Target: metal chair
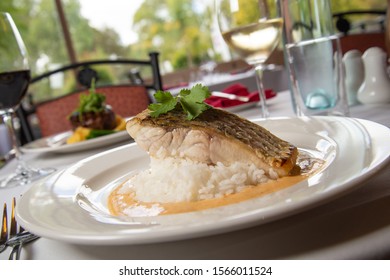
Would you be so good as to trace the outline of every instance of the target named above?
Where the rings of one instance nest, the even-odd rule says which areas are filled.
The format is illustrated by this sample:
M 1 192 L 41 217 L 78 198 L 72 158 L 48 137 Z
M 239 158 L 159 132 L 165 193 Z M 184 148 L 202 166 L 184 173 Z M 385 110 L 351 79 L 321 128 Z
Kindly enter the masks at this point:
M 371 47 L 379 47 L 385 50 L 385 30 L 386 10 L 353 10 L 349 11 L 332 14 L 335 20 L 335 25 L 340 34 L 341 45 L 343 53 L 345 53 L 352 49 L 356 49 L 362 52 L 362 53 Z M 358 20 L 356 19 L 363 16 L 364 17 Z
M 84 94 L 88 93 L 88 90 L 83 90 L 55 99 L 40 103 L 34 110 L 39 121 L 40 132 L 42 137 L 44 137 L 73 129 L 72 128 L 67 117 L 77 108 L 80 94 Z M 104 86 L 96 89 L 97 92 L 102 93 L 106 96 L 106 103 L 110 105 L 115 113 L 123 117 L 134 116 L 147 108 L 151 101 L 145 87 L 140 85 L 115 85 L 113 86 Z
M 114 111 L 121 116 L 126 117 L 136 114 L 146 108 L 149 103 L 152 102 L 151 94 L 163 88 L 158 59 L 158 53 L 154 52 L 149 53 L 149 60 L 131 60 L 127 59 L 105 60 L 86 61 L 61 67 L 38 76 L 32 78 L 31 83 L 32 86 L 56 74 L 68 71 L 74 72 L 75 87 L 76 89 L 68 93 L 63 93 L 57 97 L 52 97 L 46 100 L 34 102 L 36 92 L 30 92 L 27 99 L 24 100 L 23 104 L 18 110 L 17 114 L 21 123 L 21 133 L 20 137 L 22 144 L 27 143 L 36 139 L 42 137 L 65 131 L 70 129 L 70 124 L 66 117 L 77 107 L 80 94 L 87 92 L 93 79 L 97 80 L 96 91 L 105 94 L 107 103 L 111 105 Z M 125 65 L 131 68 L 125 73 L 121 73 L 126 77 L 126 81 L 119 84 L 105 84 L 104 81 L 99 86 L 99 71 L 95 69 L 102 65 L 112 65 L 116 67 L 119 65 Z M 149 68 L 150 77 L 142 78 L 138 68 L 142 67 Z M 33 124 L 33 120 L 38 120 L 38 126 Z
M 345 35 L 358 31 L 360 33 L 367 30 L 371 26 L 375 26 L 375 28 L 384 31 L 385 27 L 384 28 L 386 14 L 386 10 L 352 10 L 344 12 L 334 13 L 333 16 L 336 20 L 335 25 L 338 31 L 342 32 Z M 376 16 L 376 18 L 372 20 L 368 20 L 352 21 L 352 16 L 363 16 L 361 15 L 370 16 Z

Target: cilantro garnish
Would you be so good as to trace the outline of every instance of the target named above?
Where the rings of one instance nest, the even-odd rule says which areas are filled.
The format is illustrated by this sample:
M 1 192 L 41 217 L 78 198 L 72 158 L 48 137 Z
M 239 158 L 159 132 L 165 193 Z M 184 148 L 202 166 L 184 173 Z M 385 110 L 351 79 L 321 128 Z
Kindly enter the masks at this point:
M 170 92 L 160 91 L 158 91 L 154 96 L 157 102 L 158 103 L 150 104 L 148 107 L 151 111 L 150 115 L 153 117 L 157 117 L 162 114 L 164 114 L 174 109 L 177 103 L 177 96 L 176 98 L 172 96 Z
M 211 94 L 208 88 L 199 84 L 198 84 L 189 89 L 182 89 L 177 96 L 174 97 L 170 92 L 164 91 L 158 91 L 154 96 L 157 103 L 151 104 L 149 105 L 150 115 L 153 117 L 157 117 L 162 114 L 164 114 L 178 107 L 177 104 L 180 104 L 184 112 L 187 113 L 187 119 L 191 120 L 195 118 L 210 107 L 208 104 L 204 103 L 205 99 L 211 96 Z

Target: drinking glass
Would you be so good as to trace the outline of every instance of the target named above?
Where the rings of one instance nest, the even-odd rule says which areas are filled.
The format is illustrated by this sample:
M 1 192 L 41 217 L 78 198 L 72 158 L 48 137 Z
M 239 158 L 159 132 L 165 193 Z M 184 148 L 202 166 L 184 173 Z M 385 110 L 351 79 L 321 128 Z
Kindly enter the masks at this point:
M 260 97 L 260 103 L 262 107 L 262 117 L 265 118 L 269 116 L 268 109 L 266 103 L 263 82 L 263 72 L 267 67 L 265 63 L 266 61 L 281 41 L 283 21 L 280 15 L 278 1 L 276 0 L 215 0 L 215 6 L 219 28 L 223 38 L 230 48 L 245 60 L 248 64 L 253 65 L 256 71 L 256 77 L 258 89 Z
M 13 117 L 16 110 L 27 91 L 30 79 L 30 71 L 28 62 L 26 49 L 18 30 L 9 13 L 0 12 L 0 112 L 6 125 L 12 140 L 12 144 L 17 162 L 17 166 L 15 171 L 4 178 L 0 178 L 0 188 L 11 187 L 25 184 L 46 175 L 50 174 L 55 169 L 35 169 L 28 166 L 22 159 L 22 155 L 18 143 L 13 124 Z
M 339 36 L 334 33 L 331 3 L 327 0 L 281 0 L 281 9 L 284 19 L 284 45 L 286 57 L 287 67 L 289 74 L 294 112 L 299 116 L 328 115 L 347 116 L 349 111 L 345 87 L 345 68 L 342 61 L 342 51 Z

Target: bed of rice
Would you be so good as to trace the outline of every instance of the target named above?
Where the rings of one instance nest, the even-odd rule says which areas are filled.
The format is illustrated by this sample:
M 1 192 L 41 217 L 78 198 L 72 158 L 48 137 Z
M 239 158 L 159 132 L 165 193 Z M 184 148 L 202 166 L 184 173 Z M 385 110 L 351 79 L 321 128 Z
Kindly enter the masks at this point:
M 276 179 L 277 175 L 272 169 L 268 171 L 268 177 L 264 170 L 257 168 L 254 164 L 241 163 L 237 162 L 229 166 L 224 166 L 221 162 L 214 166 L 182 159 L 174 158 L 165 158 L 164 160 L 151 158 L 150 168 L 140 172 L 125 183 L 120 192 L 134 192 L 137 200 L 145 202 L 160 202 L 164 203 L 169 202 L 194 201 L 221 197 L 225 195 L 240 192 L 243 188 L 264 183 L 271 179 Z

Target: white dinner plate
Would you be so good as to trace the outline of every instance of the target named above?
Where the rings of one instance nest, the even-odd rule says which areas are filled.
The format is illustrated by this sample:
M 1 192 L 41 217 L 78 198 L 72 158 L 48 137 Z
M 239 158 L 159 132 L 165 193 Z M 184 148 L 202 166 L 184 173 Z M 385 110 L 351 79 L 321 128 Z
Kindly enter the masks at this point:
M 296 145 L 300 149 L 326 161 L 321 170 L 307 179 L 290 187 L 262 197 L 257 197 L 238 203 L 200 211 L 152 217 L 140 217 L 118 218 L 109 214 L 106 201 L 111 190 L 134 172 L 148 168 L 150 157 L 134 143 L 116 148 L 88 158 L 35 184 L 21 197 L 17 207 L 17 219 L 22 226 L 41 236 L 72 243 L 93 244 L 138 244 L 179 240 L 223 233 L 266 223 L 309 209 L 331 200 L 357 188 L 360 183 L 372 176 L 390 160 L 390 129 L 374 122 L 341 117 L 317 117 L 313 118 L 281 118 L 256 121 L 278 136 L 287 140 Z
M 66 140 L 72 133 L 71 131 L 67 131 L 56 135 L 42 138 L 38 139 L 27 144 L 21 147 L 22 152 L 27 153 L 47 153 L 45 152 L 62 153 L 77 152 L 100 147 L 117 143 L 127 140 L 133 142 L 133 140 L 126 131 L 121 131 L 106 135 L 84 141 L 71 144 L 66 144 Z

